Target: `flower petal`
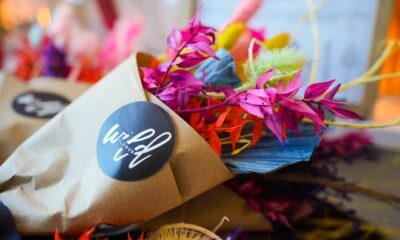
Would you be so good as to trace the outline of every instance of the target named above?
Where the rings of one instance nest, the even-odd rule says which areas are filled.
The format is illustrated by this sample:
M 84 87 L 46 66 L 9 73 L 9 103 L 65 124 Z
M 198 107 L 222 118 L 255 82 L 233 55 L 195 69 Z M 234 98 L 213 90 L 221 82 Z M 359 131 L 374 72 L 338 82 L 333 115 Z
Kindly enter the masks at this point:
M 337 107 L 333 108 L 329 108 L 329 110 L 337 116 L 348 119 L 355 119 L 359 120 L 363 118 L 362 117 L 355 113 L 349 110 Z
M 204 42 L 195 42 L 197 43 L 189 44 L 188 44 L 186 48 L 190 50 L 191 50 L 203 53 L 216 59 L 218 59 L 218 58 L 215 54 L 215 53 L 210 46 L 210 45 Z
M 336 80 L 331 80 L 329 81 L 317 83 L 314 83 L 308 86 L 306 90 L 305 89 L 304 97 L 305 99 L 309 99 L 313 100 L 323 95 L 329 88 L 333 83 Z
M 277 87 L 278 92 L 277 93 L 278 97 L 281 98 L 290 98 L 297 94 L 301 86 L 301 73 L 299 72 L 284 88 L 283 83 L 283 81 L 280 81 Z
M 334 97 L 339 89 L 341 85 L 342 84 L 339 84 L 337 85 L 328 92 L 324 98 L 328 100 L 333 100 L 334 98 Z
M 320 119 L 319 115 L 304 102 L 303 101 L 299 101 L 287 99 L 284 100 L 279 102 L 281 105 L 286 107 L 296 112 L 301 113 L 306 117 L 313 121 L 313 122 L 322 126 L 325 126 L 322 119 Z
M 258 88 L 259 89 L 264 87 L 264 86 L 270 78 L 274 73 L 275 72 L 275 68 L 273 68 L 263 74 L 257 79 L 256 84 L 256 88 Z
M 187 53 L 179 55 L 180 59 L 180 61 L 176 62 L 176 66 L 177 65 L 182 68 L 191 68 L 199 64 L 207 59 L 207 57 L 200 54 L 201 53 L 195 52 L 190 52 L 192 53 Z
M 272 114 L 268 115 L 267 119 L 265 121 L 266 126 L 270 129 L 279 140 L 282 143 L 283 140 L 282 133 L 281 123 L 279 118 L 277 114 L 274 111 Z
M 182 37 L 181 32 L 176 29 L 172 29 L 172 30 L 168 37 L 167 38 L 167 45 L 171 48 L 175 50 L 179 50 L 182 41 Z
M 248 113 L 261 118 L 264 118 L 264 115 L 259 106 L 254 105 L 243 102 L 238 102 L 239 106 L 243 108 Z
M 321 99 L 318 103 L 328 108 L 337 107 L 341 107 L 339 106 L 345 103 L 341 102 L 338 102 L 330 100 L 325 99 Z

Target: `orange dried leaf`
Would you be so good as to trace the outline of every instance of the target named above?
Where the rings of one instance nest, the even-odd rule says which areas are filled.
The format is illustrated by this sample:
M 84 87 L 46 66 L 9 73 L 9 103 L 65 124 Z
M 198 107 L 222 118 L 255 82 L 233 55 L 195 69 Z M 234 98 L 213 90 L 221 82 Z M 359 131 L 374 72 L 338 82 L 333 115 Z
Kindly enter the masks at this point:
M 143 230 L 138 240 L 144 240 L 145 239 L 144 236 L 144 232 Z
M 254 123 L 253 133 L 252 135 L 251 146 L 255 145 L 261 138 L 263 133 L 264 126 L 262 122 L 259 120 L 255 120 Z
M 90 237 L 93 232 L 94 232 L 95 228 L 93 228 L 89 230 L 82 234 L 79 238 L 79 240 L 90 240 Z
M 220 157 L 221 155 L 221 143 L 220 139 L 218 135 L 215 131 L 212 131 L 210 132 L 209 143 L 211 147 L 217 155 L 218 156 Z
M 204 132 L 205 128 L 205 122 L 204 117 L 197 126 L 191 126 L 197 131 L 201 133 L 202 132 Z
M 282 130 L 281 130 L 283 138 L 287 141 L 288 139 L 286 128 L 285 124 L 282 124 Z
M 190 124 L 191 126 L 195 126 L 200 120 L 200 113 L 192 113 L 190 116 Z
M 127 236 L 127 240 L 133 240 L 128 232 Z
M 58 228 L 56 228 L 54 238 L 56 240 L 62 240 L 61 236 L 60 236 Z
M 248 121 L 249 120 L 245 120 L 241 119 L 240 120 L 234 121 L 232 123 L 234 126 L 232 131 L 229 131 L 230 135 L 230 138 L 232 147 L 232 151 L 234 151 L 236 148 L 236 143 L 239 141 L 243 128 Z
M 232 149 L 233 152 L 236 148 L 236 144 L 240 137 L 240 135 L 241 129 L 238 129 L 236 128 L 231 131 L 230 132 L 230 137 Z
M 215 124 L 216 127 L 219 128 L 222 126 L 225 121 L 225 120 L 228 115 L 230 111 L 228 108 L 227 110 L 220 114 Z

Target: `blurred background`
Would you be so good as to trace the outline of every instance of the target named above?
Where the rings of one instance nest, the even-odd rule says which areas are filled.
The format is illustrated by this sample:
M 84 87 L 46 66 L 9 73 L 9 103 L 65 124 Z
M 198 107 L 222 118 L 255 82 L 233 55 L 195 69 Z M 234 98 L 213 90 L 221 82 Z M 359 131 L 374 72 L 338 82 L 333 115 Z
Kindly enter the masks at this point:
M 144 51 L 156 55 L 165 51 L 166 37 L 172 28 L 180 28 L 184 26 L 197 9 L 200 13 L 202 21 L 206 24 L 221 29 L 241 0 L 222 0 L 218 1 L 206 0 L 139 0 L 131 1 L 115 0 L 111 1 L 97 0 L 90 1 L 80 0 L 63 1 L 59 0 L 0 0 L 0 29 L 2 29 L 2 62 L 3 68 L 12 70 L 16 64 L 12 58 L 6 58 L 21 44 L 14 36 L 27 34 L 31 45 L 38 44 L 43 32 L 50 31 L 55 21 L 62 25 L 64 21 L 73 21 L 76 26 L 74 31 L 82 31 L 94 35 L 98 42 L 104 41 L 112 30 L 115 22 L 119 22 L 120 30 L 114 29 L 128 35 L 130 51 Z M 305 19 L 308 7 L 305 1 L 267 0 L 250 23 L 253 28 L 265 31 L 268 38 L 282 32 L 286 32 L 295 35 L 292 45 L 304 50 L 310 62 L 319 61 L 318 80 L 336 79 L 343 83 L 356 78 L 366 71 L 377 58 L 384 47 L 385 39 L 398 37 L 398 0 L 380 0 L 334 0 L 316 1 L 318 41 L 313 40 L 313 28 L 311 22 Z M 358 108 L 365 116 L 372 116 L 377 120 L 387 120 L 394 117 L 392 113 L 400 111 L 398 104 L 400 92 L 400 85 L 396 79 L 388 79 L 380 83 L 357 87 L 348 92 L 341 93 L 340 97 L 344 98 Z M 394 54 L 387 62 L 384 72 L 395 71 L 398 56 Z M 71 14 L 63 17 L 71 20 L 60 19 L 63 10 L 55 11 L 62 5 L 68 5 Z M 313 54 L 318 46 L 318 60 Z M 305 70 L 306 77 L 310 69 L 310 63 Z M 380 111 L 373 111 L 375 102 Z
M 80 68 L 75 78 L 91 83 L 96 82 L 99 78 L 96 66 L 85 68 L 85 63 L 95 59 L 106 66 L 102 70 L 109 71 L 133 52 L 142 51 L 157 55 L 163 54 L 166 44 L 165 40 L 171 29 L 184 27 L 197 10 L 204 24 L 221 29 L 242 0 L 62 0 L 0 0 L 0 65 L 3 70 L 10 72 L 26 80 L 39 74 L 37 69 L 42 67 L 36 61 L 44 38 L 51 37 L 56 47 L 68 49 L 68 67 L 73 73 L 75 68 Z M 400 40 L 400 0 L 335 0 L 315 1 L 311 9 L 304 0 L 266 0 L 250 24 L 255 29 L 265 32 L 268 38 L 285 31 L 294 37 L 292 45 L 304 50 L 310 64 L 305 69 L 305 80 L 310 74 L 311 62 L 318 62 L 317 81 L 336 79 L 343 84 L 360 77 L 379 59 L 388 40 Z M 394 73 L 390 78 L 341 92 L 339 97 L 351 103 L 352 107 L 368 121 L 381 122 L 389 122 L 400 118 L 400 53 L 396 51 L 386 58 L 376 73 L 376 77 Z M 393 127 L 386 129 L 369 130 L 377 146 L 383 149 L 379 162 L 363 162 L 356 164 L 339 164 L 340 175 L 353 182 L 399 195 L 400 159 L 397 151 L 400 145 L 400 127 Z M 373 200 L 353 195 L 354 201 L 347 203 L 349 208 L 355 209 L 359 217 L 379 225 L 400 229 L 400 215 L 397 209 Z M 68 77 L 58 73 L 49 73 L 50 76 Z M 316 20 L 309 13 L 314 10 Z M 77 61 L 81 63 L 78 67 L 74 65 Z M 110 51 L 117 54 L 107 55 Z

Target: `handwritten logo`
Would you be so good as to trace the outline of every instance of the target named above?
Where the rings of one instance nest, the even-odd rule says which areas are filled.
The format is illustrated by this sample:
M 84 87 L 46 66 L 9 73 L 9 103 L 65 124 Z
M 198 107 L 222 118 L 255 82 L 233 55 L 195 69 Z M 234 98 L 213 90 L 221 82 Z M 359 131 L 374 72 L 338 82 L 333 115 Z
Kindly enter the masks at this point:
M 98 161 L 101 168 L 106 174 L 116 179 L 129 181 L 142 179 L 151 175 L 158 171 L 168 160 L 172 152 L 175 142 L 175 132 L 173 124 L 168 114 L 161 108 L 154 104 L 146 102 L 136 102 L 124 106 L 116 111 L 105 121 L 99 135 L 97 150 Z
M 20 95 L 15 98 L 12 105 L 15 111 L 23 115 L 32 117 L 41 118 L 50 118 L 54 116 L 64 109 L 69 103 L 69 101 L 61 96 L 50 93 L 40 92 L 29 92 Z
M 160 147 L 166 143 L 172 138 L 172 134 L 169 132 L 165 132 L 154 138 L 148 145 L 142 144 L 138 145 L 133 148 L 129 146 L 133 143 L 138 143 L 151 138 L 155 135 L 155 130 L 151 128 L 143 131 L 131 137 L 130 134 L 123 131 L 120 133 L 116 131 L 120 125 L 116 124 L 108 131 L 103 140 L 103 144 L 109 143 L 109 142 L 113 144 L 118 143 L 122 146 L 118 149 L 113 158 L 114 161 L 119 161 L 126 158 L 133 154 L 134 158 L 129 162 L 129 170 L 135 167 L 147 159 L 152 156 L 150 152 Z

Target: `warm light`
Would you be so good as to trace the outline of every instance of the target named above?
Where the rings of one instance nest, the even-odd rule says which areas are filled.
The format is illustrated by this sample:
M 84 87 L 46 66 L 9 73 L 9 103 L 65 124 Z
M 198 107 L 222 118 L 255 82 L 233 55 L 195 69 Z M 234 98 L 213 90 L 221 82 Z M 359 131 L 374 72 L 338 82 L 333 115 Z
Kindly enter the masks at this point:
M 51 15 L 50 11 L 48 7 L 42 6 L 37 10 L 37 14 L 36 15 L 37 21 L 39 25 L 40 26 L 44 28 L 46 27 L 50 24 L 51 20 Z

